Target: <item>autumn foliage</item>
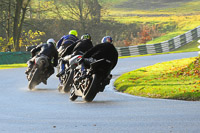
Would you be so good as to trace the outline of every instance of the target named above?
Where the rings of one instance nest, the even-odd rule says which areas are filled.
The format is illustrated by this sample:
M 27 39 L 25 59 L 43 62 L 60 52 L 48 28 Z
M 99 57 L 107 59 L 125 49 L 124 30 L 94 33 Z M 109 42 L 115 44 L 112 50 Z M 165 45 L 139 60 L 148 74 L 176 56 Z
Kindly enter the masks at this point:
M 161 32 L 160 29 L 160 25 L 158 24 L 159 25 L 155 25 L 149 26 L 151 25 L 146 25 L 142 24 L 140 27 L 140 31 L 136 33 L 138 34 L 134 35 L 133 34 L 132 32 L 129 38 L 128 36 L 125 40 L 116 42 L 117 46 L 119 42 L 120 43 L 124 45 L 122 46 L 129 46 L 134 45 L 145 44 L 149 41 L 150 41 L 155 38 L 163 35 L 165 34 Z
M 196 76 L 200 77 L 200 57 L 197 57 L 195 61 L 181 69 L 176 72 L 178 73 L 174 73 L 174 76 L 178 77 L 179 76 Z

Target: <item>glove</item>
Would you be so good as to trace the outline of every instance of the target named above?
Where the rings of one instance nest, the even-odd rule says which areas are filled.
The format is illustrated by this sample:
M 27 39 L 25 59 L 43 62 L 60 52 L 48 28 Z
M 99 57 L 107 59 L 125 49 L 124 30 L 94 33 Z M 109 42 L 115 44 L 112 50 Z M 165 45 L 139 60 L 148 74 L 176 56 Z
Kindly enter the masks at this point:
M 59 63 L 55 61 L 54 63 L 53 61 L 53 65 L 55 68 L 58 64 Z
M 32 59 L 35 55 L 35 53 L 31 53 Z

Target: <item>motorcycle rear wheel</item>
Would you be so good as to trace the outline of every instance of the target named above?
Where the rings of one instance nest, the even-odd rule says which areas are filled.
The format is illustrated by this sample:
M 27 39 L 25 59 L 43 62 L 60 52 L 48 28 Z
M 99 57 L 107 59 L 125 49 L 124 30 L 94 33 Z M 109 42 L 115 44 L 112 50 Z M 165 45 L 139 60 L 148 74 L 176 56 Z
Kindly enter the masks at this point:
M 95 97 L 98 92 L 99 92 L 98 89 L 99 85 L 99 81 L 100 81 L 97 75 L 95 74 L 93 74 L 88 81 L 89 83 L 89 85 L 87 87 L 84 91 L 82 97 L 83 100 L 87 102 L 91 102 Z
M 39 72 L 38 68 L 35 68 L 34 73 L 33 71 L 32 76 L 28 84 L 28 88 L 31 90 L 38 84 L 37 81 Z

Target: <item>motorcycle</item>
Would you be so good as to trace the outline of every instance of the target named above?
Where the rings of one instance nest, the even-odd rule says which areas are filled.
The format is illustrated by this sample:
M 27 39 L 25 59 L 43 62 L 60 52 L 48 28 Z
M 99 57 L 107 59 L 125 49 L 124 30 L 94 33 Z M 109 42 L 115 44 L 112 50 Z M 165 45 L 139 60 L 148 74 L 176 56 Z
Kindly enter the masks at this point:
M 46 74 L 48 66 L 49 66 L 48 57 L 47 57 L 43 55 L 43 56 L 36 57 L 34 61 L 34 65 L 32 69 L 27 76 L 28 82 L 28 87 L 31 91 L 36 85 L 39 85 L 42 81 L 45 85 L 46 83 L 46 76 L 47 78 Z
M 71 101 L 75 101 L 78 97 L 82 97 L 83 100 L 87 102 L 91 102 L 94 99 L 98 92 L 103 92 L 105 88 L 105 86 L 109 84 L 112 77 L 111 73 L 110 75 L 111 67 L 111 62 L 107 60 L 103 59 L 97 60 L 89 58 L 90 59 L 83 59 L 85 64 L 87 64 L 90 66 L 87 68 L 85 68 L 85 75 L 86 76 L 82 77 L 82 72 L 81 68 L 82 66 L 81 64 L 77 66 L 74 70 L 74 74 L 72 87 L 70 91 L 70 99 Z
M 64 73 L 60 76 L 60 80 L 62 84 L 59 85 L 58 89 L 61 93 L 61 91 L 66 92 L 66 93 L 70 91 L 72 82 L 73 82 L 74 70 L 74 68 L 78 65 L 78 61 L 77 63 L 78 59 L 82 56 L 78 55 L 74 56 L 72 55 L 68 55 L 61 59 L 63 63 L 64 62 L 65 62 L 65 68 Z M 62 63 L 60 63 L 60 67 L 61 65 Z

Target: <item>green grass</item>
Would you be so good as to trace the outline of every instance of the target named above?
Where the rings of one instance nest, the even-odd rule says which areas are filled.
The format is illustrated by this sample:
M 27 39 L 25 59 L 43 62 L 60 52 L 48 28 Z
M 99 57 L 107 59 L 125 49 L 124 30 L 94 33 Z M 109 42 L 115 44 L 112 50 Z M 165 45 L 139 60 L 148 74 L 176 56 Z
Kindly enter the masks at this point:
M 114 85 L 118 91 L 144 97 L 157 98 L 171 99 L 190 100 L 200 100 L 200 86 L 199 73 L 197 74 L 193 74 L 187 75 L 188 71 L 192 70 L 195 68 L 190 68 L 190 69 L 186 71 L 185 68 L 189 68 L 187 67 L 192 65 L 189 65 L 197 59 L 194 58 L 187 58 L 185 59 L 177 60 L 161 63 L 156 64 L 152 66 L 145 67 L 126 73 L 121 76 L 115 81 Z M 185 70 L 186 75 L 181 75 L 177 73 L 181 71 L 181 70 Z M 196 68 L 194 71 L 196 72 Z
M 196 42 L 200 39 L 197 39 L 193 41 L 177 49 L 173 51 L 172 52 L 172 53 L 179 52 L 187 52 L 200 51 L 200 49 L 198 47 L 200 44 Z
M 114 9 L 115 6 L 107 11 L 109 12 L 108 16 L 104 16 L 104 19 L 114 20 L 120 23 L 128 24 L 135 23 L 149 25 L 162 25 L 163 27 L 165 35 L 163 35 L 151 41 L 147 42 L 147 44 L 151 44 L 158 43 L 165 41 L 182 34 L 199 26 L 200 24 L 200 11 L 199 7 L 200 1 L 198 0 L 192 0 L 177 2 L 169 1 L 171 2 L 162 1 L 162 0 L 157 2 L 149 0 L 149 1 L 144 0 L 144 1 L 137 0 L 131 1 L 132 0 L 128 0 L 124 1 L 119 1 L 115 4 L 119 5 L 125 2 L 126 4 L 122 6 L 118 6 Z M 156 6 L 155 7 L 150 9 L 146 8 L 144 9 L 140 8 L 139 7 L 139 10 L 137 5 L 144 5 L 145 8 L 146 3 L 148 3 L 152 6 Z M 172 25 L 170 24 L 173 23 L 177 26 L 171 30 L 170 26 L 168 29 L 168 25 Z M 130 6 L 132 7 L 128 9 L 129 5 L 136 5 L 134 6 Z M 166 5 L 160 7 L 157 5 L 164 5 L 162 4 Z M 166 23 L 166 27 L 162 24 Z M 180 3 L 178 4 L 173 4 L 175 3 Z
M 151 41 L 148 41 L 147 44 L 154 44 L 163 42 L 171 39 L 182 34 L 186 33 L 188 31 L 182 30 L 178 31 L 171 32 L 167 34 L 157 38 Z
M 183 0 L 178 2 L 174 1 L 161 0 L 156 2 L 155 0 L 119 0 L 103 0 L 102 4 L 103 3 L 105 5 L 109 5 L 112 10 L 128 11 L 143 10 L 153 11 L 162 12 L 166 12 L 183 13 L 189 13 L 193 12 L 200 11 L 199 7 L 200 1 L 198 0 Z M 110 4 L 111 3 L 113 4 Z
M 11 69 L 16 68 L 27 67 L 27 64 L 6 64 L 4 65 L 0 65 L 0 69 Z

